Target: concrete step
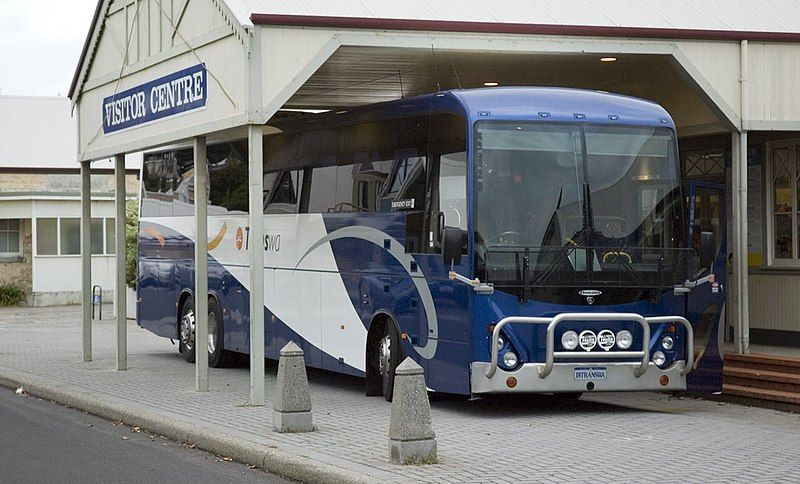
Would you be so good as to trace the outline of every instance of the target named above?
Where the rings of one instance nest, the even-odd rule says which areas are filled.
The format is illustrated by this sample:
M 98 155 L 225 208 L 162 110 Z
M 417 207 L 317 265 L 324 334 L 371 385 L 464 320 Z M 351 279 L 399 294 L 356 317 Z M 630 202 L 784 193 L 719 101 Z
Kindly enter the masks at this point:
M 729 384 L 723 384 L 723 399 L 730 402 L 747 405 L 774 409 L 783 411 L 800 412 L 800 394 L 798 393 L 761 389 Z
M 759 389 L 770 390 L 793 393 L 800 395 L 800 375 L 791 373 L 768 371 L 748 368 L 730 367 L 726 366 L 723 371 L 724 383 L 729 385 Z
M 800 358 L 792 357 L 752 353 L 748 355 L 742 355 L 731 353 L 725 353 L 724 358 L 724 364 L 726 368 L 743 368 L 771 372 L 786 373 L 800 375 Z

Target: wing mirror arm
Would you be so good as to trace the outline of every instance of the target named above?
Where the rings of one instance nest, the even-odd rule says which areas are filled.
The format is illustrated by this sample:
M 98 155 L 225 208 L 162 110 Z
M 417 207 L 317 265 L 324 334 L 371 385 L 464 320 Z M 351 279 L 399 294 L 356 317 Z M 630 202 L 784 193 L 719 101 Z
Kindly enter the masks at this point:
M 461 260 L 462 254 L 467 245 L 467 232 L 457 227 L 450 227 L 441 225 L 440 237 L 443 262 L 450 265 L 450 270 L 448 276 L 451 281 L 457 281 L 469 285 L 479 294 L 493 294 L 494 288 L 492 284 L 483 283 L 477 278 L 471 280 L 455 271 L 455 265 L 460 264 Z
M 696 287 L 706 283 L 715 283 L 714 265 L 714 261 L 716 257 L 716 241 L 713 232 L 701 232 L 699 256 L 700 256 L 700 266 L 702 269 L 701 273 L 708 269 L 709 274 L 705 276 L 692 281 L 688 279 L 682 284 L 674 286 L 674 294 L 679 295 L 688 293 Z

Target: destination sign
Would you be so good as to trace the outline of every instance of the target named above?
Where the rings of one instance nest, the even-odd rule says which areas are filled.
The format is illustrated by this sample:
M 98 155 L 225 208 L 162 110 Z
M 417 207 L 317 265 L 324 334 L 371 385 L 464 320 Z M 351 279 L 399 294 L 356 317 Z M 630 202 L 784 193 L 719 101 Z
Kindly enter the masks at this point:
M 102 105 L 103 133 L 107 134 L 201 108 L 205 107 L 208 95 L 207 84 L 207 72 L 204 64 L 199 64 L 104 98 Z

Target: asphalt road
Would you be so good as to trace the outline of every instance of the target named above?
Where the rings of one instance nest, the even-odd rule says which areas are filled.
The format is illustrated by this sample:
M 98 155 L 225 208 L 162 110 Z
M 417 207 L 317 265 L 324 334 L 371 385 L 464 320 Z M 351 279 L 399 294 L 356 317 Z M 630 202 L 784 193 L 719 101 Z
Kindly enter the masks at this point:
M 125 483 L 156 482 L 210 482 L 265 483 L 290 482 L 281 478 L 239 463 L 227 461 L 220 457 L 120 423 L 115 423 L 29 395 L 21 396 L 6 388 L 0 388 L 0 482 L 71 482 L 92 483 L 121 482 Z

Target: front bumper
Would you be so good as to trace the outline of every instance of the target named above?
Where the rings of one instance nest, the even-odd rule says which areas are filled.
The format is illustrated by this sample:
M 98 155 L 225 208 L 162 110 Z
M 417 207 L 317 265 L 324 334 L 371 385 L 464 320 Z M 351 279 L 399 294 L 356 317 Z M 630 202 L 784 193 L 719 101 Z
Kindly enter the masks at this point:
M 622 362 L 599 362 L 555 363 L 546 379 L 539 376 L 544 367 L 545 363 L 527 363 L 512 371 L 506 371 L 500 368 L 490 377 L 486 376 L 492 364 L 488 362 L 472 362 L 471 367 L 471 390 L 473 394 L 490 393 L 532 393 L 606 391 L 666 391 L 686 389 L 685 360 L 679 360 L 663 370 L 650 361 L 646 372 L 640 376 L 635 376 L 634 369 L 638 367 Z M 606 379 L 575 380 L 575 368 L 599 368 L 606 368 Z M 516 386 L 509 388 L 508 377 L 516 378 Z M 669 378 L 665 386 L 660 379 L 664 374 Z M 592 382 L 591 390 L 586 386 Z

